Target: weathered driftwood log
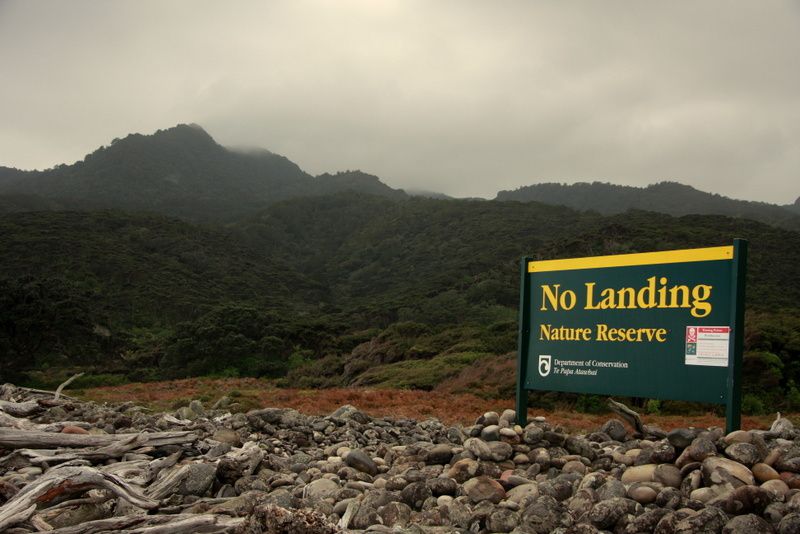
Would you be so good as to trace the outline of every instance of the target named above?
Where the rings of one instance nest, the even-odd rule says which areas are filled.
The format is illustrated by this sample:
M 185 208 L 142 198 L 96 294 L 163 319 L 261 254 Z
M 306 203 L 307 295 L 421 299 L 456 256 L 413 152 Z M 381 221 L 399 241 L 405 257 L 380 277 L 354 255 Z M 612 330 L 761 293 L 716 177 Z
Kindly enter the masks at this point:
M 0 410 L 0 427 L 11 428 L 23 430 L 33 430 L 40 426 L 33 423 L 28 419 L 16 417 Z
M 0 399 L 5 400 L 10 400 L 23 394 L 29 397 L 33 396 L 38 398 L 35 400 L 52 401 L 55 395 L 55 391 L 44 390 L 17 386 L 7 383 L 0 386 Z M 78 402 L 78 399 L 62 394 L 59 397 L 58 402 L 65 400 L 76 402 Z
M 85 434 L 72 434 L 54 433 L 13 428 L 0 428 L 0 448 L 13 449 L 26 448 L 41 449 L 39 448 L 66 447 L 82 448 L 87 447 L 104 447 L 130 439 L 130 435 L 141 436 L 141 446 L 150 446 L 179 445 L 195 441 L 199 438 L 194 432 L 188 431 L 159 432 L 135 434 L 107 434 L 103 435 Z
M 780 412 L 776 412 L 776 417 L 772 424 L 771 423 L 770 431 L 774 431 L 779 429 L 780 423 L 782 417 Z
M 0 386 L 0 400 L 10 400 L 14 395 L 17 390 L 16 386 L 10 383 L 5 383 Z
M 168 456 L 153 460 L 149 464 L 145 474 L 146 484 L 156 479 L 160 472 L 177 464 L 178 461 L 182 455 L 182 451 L 178 451 Z
M 127 452 L 142 445 L 145 436 L 138 434 L 130 434 L 128 438 L 100 447 L 92 448 L 60 450 L 19 449 L 12 453 L 25 458 L 32 464 L 37 465 L 45 463 L 49 465 L 58 464 L 79 459 L 87 460 L 92 463 L 97 463 L 122 457 Z M 4 464 L 8 456 L 0 460 L 0 465 Z
M 223 458 L 229 458 L 239 465 L 244 466 L 242 472 L 242 476 L 248 476 L 253 474 L 257 469 L 263 460 L 265 454 L 263 449 L 260 448 L 257 442 L 253 441 L 248 441 L 240 448 L 236 448 L 223 455 Z
M 25 430 L 31 430 L 52 433 L 58 433 L 62 431 L 64 427 L 70 426 L 83 428 L 87 430 L 91 429 L 93 425 L 82 421 L 62 421 L 44 424 L 40 424 L 32 423 L 29 419 L 21 418 L 14 418 L 0 411 L 0 428 L 5 427 L 15 428 Z
M 99 534 L 103 533 L 128 534 L 152 534 L 215 533 L 229 531 L 244 522 L 244 518 L 237 518 L 220 515 L 206 514 L 177 514 L 175 515 L 124 516 L 86 522 L 79 525 L 51 530 L 50 534 Z
M 138 460 L 122 462 L 117 462 L 99 468 L 104 472 L 118 476 L 138 486 L 145 486 L 154 480 L 159 473 L 163 469 L 174 466 L 182 454 L 181 450 L 169 456 L 150 461 L 146 460 Z
M 29 520 L 30 524 L 39 531 L 49 531 L 53 530 L 52 526 L 48 524 L 45 520 L 34 514 Z
M 0 410 L 0 427 L 12 428 L 24 430 L 36 430 L 46 432 L 60 432 L 66 426 L 74 426 L 87 429 L 92 427 L 89 423 L 78 421 L 63 421 L 46 424 L 36 424 L 26 418 L 20 417 L 15 417 Z
M 177 466 L 168 471 L 164 471 L 160 477 L 145 490 L 147 495 L 155 499 L 164 499 L 173 494 L 200 494 L 207 491 L 216 475 L 218 465 L 210 463 L 189 463 L 181 466 Z
M 83 492 L 90 489 L 105 489 L 111 491 L 119 497 L 141 508 L 150 509 L 157 507 L 159 502 L 141 494 L 140 491 L 118 477 L 104 473 L 91 467 L 63 467 L 53 469 L 25 486 L 11 499 L 0 508 L 0 532 L 6 528 L 28 520 L 34 514 L 38 505 L 48 503 L 65 495 L 78 492 Z
M 19 416 L 27 416 L 46 408 L 62 404 L 64 403 L 60 399 L 63 389 L 76 379 L 83 376 L 84 372 L 74 375 L 59 385 L 55 392 L 35 389 L 18 387 L 8 383 L 4 384 L 0 387 L 0 409 L 12 415 Z M 22 402 L 15 402 L 13 399 L 20 397 L 19 393 L 31 393 L 41 395 L 53 396 L 53 399 L 45 398 L 33 399 Z M 77 400 L 63 395 L 64 398 L 70 400 Z
M 115 462 L 108 465 L 98 466 L 103 472 L 117 476 L 139 487 L 143 487 L 150 483 L 151 480 L 148 473 L 149 461 L 145 460 L 133 460 L 135 461 Z
M 114 496 L 109 492 L 101 490 L 90 490 L 85 498 L 73 499 L 55 504 L 43 512 L 35 515 L 34 517 L 38 517 L 45 514 L 57 514 L 62 508 L 74 507 L 87 504 L 96 505 L 104 503 L 112 499 Z
M 16 402 L 0 400 L 0 411 L 15 417 L 28 417 L 45 409 L 38 402 L 33 400 L 22 402 Z
M 622 403 L 616 401 L 611 398 L 607 398 L 607 404 L 610 410 L 620 416 L 626 421 L 638 432 L 643 435 L 645 432 L 644 425 L 639 414 Z
M 56 390 L 54 394 L 54 400 L 58 400 L 62 393 L 62 390 L 71 383 L 78 378 L 84 375 L 82 371 L 81 373 L 76 374 L 71 377 L 59 385 Z
M 352 519 L 357 513 L 360 507 L 360 502 L 354 499 L 348 505 L 345 511 L 337 525 L 340 528 L 344 529 L 348 529 Z
M 160 513 L 173 515 L 185 513 L 220 513 L 216 507 L 223 505 L 230 502 L 236 497 L 203 497 L 196 500 L 197 501 L 187 502 L 171 506 L 163 506 L 158 509 Z M 231 515 L 230 512 L 223 515 Z
M 660 439 L 666 437 L 666 433 L 659 428 L 643 424 L 639 414 L 622 403 L 616 401 L 608 397 L 607 402 L 609 409 L 624 419 L 642 436 L 652 436 Z

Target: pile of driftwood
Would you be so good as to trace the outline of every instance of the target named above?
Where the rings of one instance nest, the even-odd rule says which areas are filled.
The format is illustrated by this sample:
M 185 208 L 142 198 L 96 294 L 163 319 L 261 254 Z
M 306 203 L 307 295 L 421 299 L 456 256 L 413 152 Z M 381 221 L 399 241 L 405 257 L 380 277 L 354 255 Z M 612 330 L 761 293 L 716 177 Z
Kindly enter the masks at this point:
M 163 506 L 163 499 L 181 490 L 190 472 L 178 463 L 198 440 L 198 433 L 186 430 L 159 432 L 92 433 L 93 425 L 84 420 L 35 423 L 34 418 L 56 407 L 68 412 L 75 407 L 75 399 L 60 395 L 65 382 L 55 393 L 6 385 L 0 386 L 0 450 L 6 453 L 0 460 L 0 496 L 4 502 L 0 510 L 0 532 L 46 531 L 71 534 L 119 531 L 143 533 L 221 532 L 241 524 L 245 519 L 215 514 L 150 513 Z M 113 506 L 113 516 L 91 521 L 91 515 L 107 515 Z M 77 516 L 79 523 L 57 529 L 54 525 L 71 523 Z M 81 513 L 85 513 L 86 522 L 82 520 Z

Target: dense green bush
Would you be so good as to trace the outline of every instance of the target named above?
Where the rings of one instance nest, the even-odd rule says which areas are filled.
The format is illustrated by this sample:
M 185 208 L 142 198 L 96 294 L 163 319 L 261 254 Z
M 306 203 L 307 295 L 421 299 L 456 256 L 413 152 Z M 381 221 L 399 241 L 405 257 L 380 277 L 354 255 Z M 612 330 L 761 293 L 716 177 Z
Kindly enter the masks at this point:
M 0 369 L 0 380 L 16 380 L 27 371 L 39 368 L 89 365 L 99 361 L 104 350 L 113 350 L 115 341 L 108 330 L 101 325 L 105 322 L 92 307 L 93 294 L 80 289 L 70 282 L 62 279 L 27 277 L 12 279 L 0 279 Z
M 280 376 L 286 372 L 288 352 L 291 348 L 283 335 L 283 326 L 276 316 L 254 307 L 227 305 L 216 308 L 194 322 L 178 324 L 173 335 L 168 341 L 161 365 L 165 372 L 176 377 L 218 374 L 234 369 L 242 376 Z
M 607 413 L 609 410 L 605 402 L 605 398 L 598 395 L 588 395 L 582 394 L 577 396 L 577 399 L 575 403 L 575 410 L 582 413 L 595 414 Z
M 645 403 L 645 413 L 653 415 L 660 415 L 661 411 L 661 401 L 657 399 L 648 399 Z
M 748 393 L 743 396 L 741 407 L 742 413 L 746 415 L 763 415 L 766 411 L 764 403 L 758 396 L 751 393 Z

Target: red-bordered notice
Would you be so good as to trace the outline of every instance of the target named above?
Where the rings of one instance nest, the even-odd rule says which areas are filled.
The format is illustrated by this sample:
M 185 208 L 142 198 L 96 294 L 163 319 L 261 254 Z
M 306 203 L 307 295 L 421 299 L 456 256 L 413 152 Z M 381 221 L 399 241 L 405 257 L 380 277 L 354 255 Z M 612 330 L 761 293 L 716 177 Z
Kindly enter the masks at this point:
M 730 335 L 731 328 L 727 326 L 686 326 L 685 365 L 717 366 L 728 367 Z

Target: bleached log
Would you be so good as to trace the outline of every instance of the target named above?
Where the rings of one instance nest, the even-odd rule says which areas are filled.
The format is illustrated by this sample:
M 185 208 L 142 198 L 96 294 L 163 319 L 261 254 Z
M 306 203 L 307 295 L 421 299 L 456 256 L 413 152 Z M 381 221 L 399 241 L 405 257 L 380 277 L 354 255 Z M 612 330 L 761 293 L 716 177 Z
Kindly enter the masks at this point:
M 246 465 L 246 468 L 242 471 L 243 476 L 248 476 L 254 473 L 263 460 L 265 454 L 256 441 L 248 441 L 240 448 L 235 448 L 223 455 L 223 458 L 230 458 L 240 465 Z
M 15 402 L 0 400 L 0 411 L 15 417 L 27 417 L 43 410 L 45 409 L 36 401 Z
M 19 418 L 0 410 L 0 427 L 17 429 L 22 430 L 34 430 L 39 426 L 24 418 Z
M 159 478 L 146 489 L 146 494 L 152 498 L 157 499 L 165 499 L 170 495 L 179 492 L 179 488 L 185 483 L 192 473 L 192 468 L 198 464 L 189 463 L 172 469 L 163 473 Z M 213 470 L 215 475 L 217 466 L 214 464 L 206 463 L 202 466 L 207 466 Z
M 182 455 L 182 451 L 178 451 L 171 455 L 150 461 L 146 460 L 139 460 L 113 463 L 99 468 L 104 472 L 118 476 L 138 486 L 145 486 L 152 482 L 162 470 L 174 466 Z
M 775 431 L 779 428 L 780 420 L 781 422 L 782 417 L 780 412 L 776 412 L 776 417 L 772 424 L 771 423 L 770 431 L 774 432 Z
M 83 428 L 88 430 L 92 425 L 82 421 L 65 421 L 43 424 L 34 423 L 27 418 L 15 417 L 0 410 L 0 427 L 21 429 L 22 430 L 36 430 L 49 433 L 60 432 L 65 426 L 73 426 Z
M 174 515 L 124 516 L 86 522 L 78 525 L 51 530 L 51 534 L 97 534 L 113 532 L 117 534 L 167 534 L 198 533 L 212 534 L 229 531 L 244 522 L 245 518 L 235 518 L 226 516 L 209 514 L 178 514 Z
M 128 450 L 138 447 L 140 443 L 139 434 L 132 434 L 131 440 L 110 445 L 106 447 L 90 449 L 41 450 L 27 449 L 19 449 L 0 459 L 0 467 L 19 466 L 20 460 L 25 465 L 56 466 L 97 464 L 107 460 L 122 457 Z M 105 466 L 99 467 L 103 472 L 117 476 L 139 486 L 145 486 L 155 479 L 163 469 L 174 466 L 183 454 L 180 450 L 168 456 L 152 460 L 138 460 L 113 463 Z
M 90 490 L 78 498 L 71 498 L 43 509 L 40 507 L 29 521 L 38 518 L 51 525 L 55 524 L 59 526 L 51 526 L 48 530 L 73 524 L 76 519 L 80 517 L 85 521 L 114 517 L 114 510 L 120 503 L 124 503 L 132 510 L 131 514 L 146 515 L 148 511 L 134 506 L 122 499 L 118 499 L 112 492 L 105 490 Z
M 66 426 L 74 426 L 87 429 L 91 428 L 91 424 L 80 421 L 64 421 L 46 424 L 37 424 L 24 417 L 17 417 L 8 414 L 0 409 L 0 427 L 13 428 L 24 430 L 36 430 L 44 432 L 60 432 Z
M 92 490 L 87 493 L 87 497 L 79 499 L 73 499 L 56 504 L 50 507 L 46 511 L 46 513 L 56 512 L 63 508 L 79 506 L 89 504 L 95 505 L 104 503 L 112 499 L 113 495 L 109 492 L 100 490 Z
M 54 394 L 54 400 L 58 400 L 61 395 L 62 390 L 71 383 L 78 378 L 84 375 L 82 371 L 81 373 L 76 374 L 71 377 L 59 385 L 56 390 Z
M 79 449 L 55 450 L 18 449 L 16 453 L 25 458 L 32 464 L 37 465 L 45 463 L 51 465 L 80 459 L 95 463 L 103 462 L 110 459 L 120 458 L 127 452 L 141 445 L 144 439 L 142 435 L 132 433 L 130 437 L 103 447 Z
M 628 422 L 642 437 L 652 437 L 661 439 L 666 437 L 666 433 L 662 430 L 654 426 L 645 425 L 642 421 L 641 416 L 636 412 L 624 404 L 608 398 L 606 403 L 610 409 Z
M 7 527 L 19 524 L 29 519 L 36 512 L 37 504 L 31 504 L 29 503 L 24 506 L 20 505 L 14 509 L 8 508 L 8 504 L 12 501 L 8 501 L 0 510 L 0 530 L 5 531 Z
M 162 414 L 161 419 L 167 423 L 180 426 L 186 426 L 192 423 L 192 420 L 180 419 L 169 414 Z
M 104 473 L 91 467 L 61 467 L 52 469 L 42 476 L 26 485 L 11 499 L 0 508 L 0 531 L 12 526 L 28 520 L 34 513 L 38 505 L 51 502 L 55 499 L 72 493 L 81 492 L 91 489 L 105 489 L 140 508 L 151 509 L 157 507 L 159 502 L 146 496 L 123 480 L 118 477 Z
M 168 456 L 156 459 L 150 462 L 145 474 L 146 484 L 156 479 L 160 472 L 177 464 L 178 461 L 182 455 L 182 451 L 180 450 Z
M 25 448 L 42 449 L 61 447 L 81 448 L 86 447 L 104 447 L 127 440 L 132 436 L 142 436 L 141 446 L 150 446 L 179 445 L 195 441 L 199 438 L 194 432 L 188 431 L 160 432 L 133 434 L 104 434 L 100 435 L 88 434 L 74 434 L 52 433 L 33 430 L 26 430 L 14 428 L 0 428 L 0 448 L 13 449 Z
M 123 531 L 124 534 L 184 534 L 201 533 L 210 534 L 226 532 L 244 522 L 246 518 L 233 518 L 225 516 L 208 514 L 197 515 L 187 514 L 177 517 L 184 517 L 184 519 L 170 521 L 164 525 L 140 527 L 140 528 Z
M 211 497 L 204 497 L 192 502 L 160 507 L 158 512 L 164 514 L 175 515 L 187 513 L 203 513 L 229 515 L 236 515 L 227 510 L 223 511 L 225 505 L 235 499 L 235 497 L 223 497 L 219 498 Z
M 27 521 L 36 529 L 41 532 L 47 531 L 48 532 L 53 530 L 53 527 L 49 524 L 42 518 L 35 514 Z
M 9 383 L 5 383 L 0 386 L 0 400 L 5 400 L 7 401 L 13 398 L 13 397 L 17 391 L 17 387 L 13 384 Z
M 338 523 L 338 527 L 344 529 L 348 529 L 351 521 L 358 511 L 360 507 L 360 502 L 356 500 L 352 500 L 347 506 L 345 512 Z
M 147 460 L 132 460 L 134 461 L 115 462 L 108 465 L 97 467 L 103 471 L 103 472 L 117 476 L 140 487 L 146 485 L 149 481 L 147 478 L 147 470 L 150 462 Z
M 636 431 L 642 435 L 645 435 L 645 429 L 639 414 L 624 404 L 616 401 L 608 397 L 607 401 L 607 405 L 611 411 L 617 414 L 629 423 Z
M 30 395 L 43 396 L 47 398 L 53 397 L 56 393 L 54 391 L 23 387 L 19 386 L 13 386 L 17 391 L 26 393 Z M 78 400 L 77 398 L 61 394 L 59 399 L 64 399 L 77 402 Z

